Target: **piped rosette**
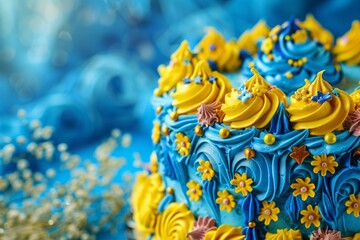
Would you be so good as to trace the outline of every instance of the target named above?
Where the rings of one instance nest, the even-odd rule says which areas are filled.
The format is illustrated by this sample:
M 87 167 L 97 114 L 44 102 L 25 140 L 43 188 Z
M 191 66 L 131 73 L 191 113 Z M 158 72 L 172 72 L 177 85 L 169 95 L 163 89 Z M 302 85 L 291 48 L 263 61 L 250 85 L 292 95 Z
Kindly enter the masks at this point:
M 326 29 L 316 20 L 312 14 L 308 14 L 306 17 L 305 21 L 299 23 L 300 26 L 310 31 L 311 37 L 324 45 L 325 50 L 329 50 L 332 48 L 333 42 L 333 36 L 330 31 Z
M 290 122 L 292 123 L 295 130 L 309 129 L 311 135 L 324 135 L 336 130 L 343 130 L 343 124 L 349 113 L 354 112 L 354 104 L 352 99 L 349 94 L 337 88 L 333 89 L 329 83 L 323 79 L 323 71 L 320 71 L 314 81 L 311 84 L 307 79 L 305 85 L 296 91 L 290 98 L 290 105 L 287 109 L 290 115 Z
M 197 58 L 200 60 L 204 60 L 208 61 L 210 65 L 213 70 L 228 71 L 233 71 L 240 68 L 241 60 L 239 54 L 240 50 L 239 47 L 235 41 L 231 41 L 227 42 L 226 41 L 223 36 L 214 29 L 213 28 L 209 28 L 206 35 L 204 37 L 199 43 L 196 47 L 197 53 L 198 51 Z
M 336 56 L 336 60 L 339 62 L 343 62 L 349 65 L 360 65 L 360 46 L 359 42 L 360 36 L 360 21 L 354 21 L 350 30 L 343 36 L 337 39 L 336 44 L 333 50 L 333 52 Z
M 260 39 L 265 38 L 269 34 L 270 30 L 265 21 L 261 20 L 253 27 L 253 28 L 244 32 L 239 38 L 237 42 L 238 47 L 239 46 L 240 50 L 245 50 L 252 55 L 256 54 L 258 50 L 257 43 Z
M 225 94 L 231 90 L 231 84 L 229 80 L 223 75 L 216 71 L 212 71 L 207 61 L 201 60 L 196 64 L 195 69 L 193 73 L 189 78 L 185 78 L 182 82 L 178 83 L 176 87 L 176 91 L 172 95 L 173 99 L 173 106 L 176 108 L 179 115 L 184 114 L 196 114 L 199 107 L 203 104 L 210 104 L 216 102 L 221 104 L 224 100 Z
M 159 66 L 158 70 L 160 77 L 158 81 L 158 88 L 153 92 L 157 96 L 161 96 L 162 94 L 167 92 L 174 88 L 178 82 L 182 81 L 185 77 L 189 77 L 193 72 L 196 59 L 194 58 L 190 49 L 189 50 L 189 45 L 187 41 L 183 41 L 180 46 L 171 56 L 171 60 L 167 66 L 163 65 Z
M 223 121 L 226 124 L 230 125 L 231 128 L 240 129 L 248 128 L 254 126 L 258 128 L 263 128 L 267 126 L 277 110 L 281 102 L 287 105 L 286 95 L 279 89 L 267 83 L 263 77 L 262 77 L 255 68 L 251 69 L 253 76 L 248 80 L 239 88 L 233 90 L 225 96 L 225 102 L 222 106 L 222 110 L 225 114 Z
M 269 83 L 275 85 L 287 94 L 293 92 L 302 86 L 304 79 L 314 79 L 317 73 L 325 68 L 326 71 L 325 76 L 331 84 L 336 84 L 340 82 L 342 77 L 341 67 L 334 62 L 332 53 L 324 48 L 323 44 L 312 37 L 311 32 L 292 18 L 281 26 L 274 27 L 270 32 L 268 37 L 261 42 L 261 47 L 256 57 L 250 62 L 244 63 L 243 74 L 248 77 L 251 75 L 246 67 L 255 67 Z

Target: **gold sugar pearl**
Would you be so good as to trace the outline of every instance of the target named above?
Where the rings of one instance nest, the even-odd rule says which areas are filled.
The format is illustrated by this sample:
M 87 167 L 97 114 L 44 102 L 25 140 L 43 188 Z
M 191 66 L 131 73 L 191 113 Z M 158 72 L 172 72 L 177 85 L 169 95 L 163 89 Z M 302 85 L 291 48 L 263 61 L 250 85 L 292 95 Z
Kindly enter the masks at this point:
M 199 125 L 197 125 L 194 129 L 195 134 L 200 137 L 203 136 L 203 130 L 201 126 Z
M 265 135 L 263 139 L 265 143 L 265 144 L 270 145 L 272 145 L 276 140 L 276 138 L 273 134 L 269 133 Z
M 161 107 L 163 106 L 157 106 L 156 111 L 157 114 L 160 114 L 163 108 Z
M 223 138 L 228 138 L 230 134 L 230 133 L 229 129 L 225 128 L 221 128 L 219 132 L 220 137 Z
M 331 133 L 326 133 L 324 136 L 324 141 L 328 144 L 332 144 L 336 143 L 337 139 L 335 134 Z
M 173 121 L 177 121 L 179 116 L 177 111 L 173 111 L 172 113 L 171 111 L 170 117 Z

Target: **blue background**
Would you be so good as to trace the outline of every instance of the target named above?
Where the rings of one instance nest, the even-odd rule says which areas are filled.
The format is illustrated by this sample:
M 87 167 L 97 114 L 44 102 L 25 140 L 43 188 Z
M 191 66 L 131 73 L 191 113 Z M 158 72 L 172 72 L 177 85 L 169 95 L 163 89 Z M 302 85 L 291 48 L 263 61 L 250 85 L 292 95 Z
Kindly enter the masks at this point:
M 147 160 L 152 150 L 151 133 L 153 114 L 150 98 L 158 77 L 156 70 L 159 64 L 167 63 L 170 55 L 177 47 L 183 39 L 188 39 L 193 47 L 202 36 L 207 26 L 213 26 L 228 38 L 237 38 L 244 30 L 253 26 L 260 19 L 264 19 L 270 27 L 284 22 L 292 15 L 302 20 L 308 13 L 312 13 L 321 24 L 332 32 L 337 38 L 349 29 L 353 20 L 360 17 L 360 2 L 347 0 L 296 0 L 292 1 L 272 0 L 237 1 L 233 0 L 187 0 L 179 1 L 157 0 L 13 0 L 0 0 L 0 148 L 5 137 L 15 138 L 27 132 L 19 126 L 19 121 L 16 117 L 17 110 L 21 108 L 26 110 L 28 119 L 39 119 L 46 125 L 53 126 L 54 134 L 52 140 L 56 143 L 68 142 L 71 152 L 92 158 L 95 146 L 115 128 L 132 134 L 133 143 L 130 148 L 122 149 L 121 154 L 131 160 L 133 152 L 139 152 L 143 160 Z M 139 170 L 130 163 L 124 170 L 132 171 Z M 98 238 L 109 239 L 109 233 L 102 233 Z M 123 236 L 123 226 L 119 226 L 119 235 L 112 238 Z

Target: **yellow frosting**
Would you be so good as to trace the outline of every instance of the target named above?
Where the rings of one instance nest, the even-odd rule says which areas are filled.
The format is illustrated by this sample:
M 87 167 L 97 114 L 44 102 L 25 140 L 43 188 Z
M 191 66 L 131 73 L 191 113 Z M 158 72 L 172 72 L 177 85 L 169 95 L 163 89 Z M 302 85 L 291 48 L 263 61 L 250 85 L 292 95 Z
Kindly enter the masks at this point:
M 313 15 L 309 14 L 308 16 L 307 14 L 305 21 L 301 23 L 300 22 L 300 26 L 309 30 L 310 30 L 311 36 L 316 40 L 320 42 L 324 45 L 324 48 L 328 50 L 332 47 L 333 41 L 333 36 L 327 29 L 323 28 L 321 24 L 315 19 Z
M 174 202 L 169 204 L 163 213 L 159 215 L 157 222 L 155 234 L 153 240 L 162 240 L 166 239 L 179 240 L 192 239 L 186 237 L 186 234 L 191 231 L 193 227 L 193 223 L 195 222 L 195 218 L 191 211 L 187 207 L 184 203 L 178 203 Z
M 360 36 L 360 21 L 355 20 L 352 24 L 350 31 L 349 31 L 342 37 L 337 39 L 336 44 L 336 45 L 333 50 L 333 51 L 336 56 L 336 61 L 339 62 L 344 62 L 349 65 L 359 65 L 360 63 L 360 46 L 359 42 Z
M 240 49 L 244 49 L 248 51 L 252 54 L 256 54 L 257 50 L 257 46 L 256 44 L 257 42 L 260 38 L 268 36 L 270 29 L 263 20 L 260 20 L 252 29 L 244 32 L 239 38 L 237 42 L 238 45 Z
M 211 60 L 216 63 L 219 70 L 233 71 L 239 68 L 241 64 L 241 61 L 239 57 L 239 52 L 240 50 L 236 42 L 232 41 L 226 42 L 223 36 L 214 29 L 209 27 L 207 34 L 199 43 L 196 48 L 198 52 L 197 58 L 201 60 Z
M 160 77 L 158 81 L 159 86 L 156 91 L 156 95 L 160 95 L 174 88 L 178 82 L 182 81 L 186 77 L 190 76 L 193 71 L 195 58 L 192 57 L 192 54 L 187 41 L 183 41 L 180 46 L 171 56 L 171 60 L 169 66 L 161 65 L 159 66 L 158 70 Z
M 204 60 L 200 60 L 197 64 L 193 73 L 190 79 L 191 82 L 187 84 L 183 82 L 178 83 L 175 92 L 171 95 L 174 99 L 173 104 L 177 109 L 177 114 L 195 114 L 202 103 L 209 104 L 215 102 L 223 102 L 224 100 L 225 94 L 231 90 L 231 84 L 227 78 L 221 74 L 216 71 L 212 72 L 208 63 Z M 201 77 L 201 84 L 195 82 L 195 79 Z M 209 81 L 211 77 L 216 79 L 212 83 Z
M 324 135 L 335 130 L 343 130 L 343 124 L 348 114 L 354 110 L 354 104 L 349 94 L 337 88 L 334 90 L 338 93 L 333 95 L 333 87 L 321 77 L 324 71 L 318 73 L 316 78 L 312 84 L 307 80 L 304 86 L 296 91 L 290 98 L 290 105 L 287 110 L 291 114 L 290 120 L 293 124 L 293 128 L 296 130 L 309 129 L 312 135 Z M 323 94 L 330 93 L 331 95 L 331 100 L 321 103 L 311 100 L 311 96 L 317 96 L 319 91 Z
M 234 227 L 230 225 L 226 224 L 224 224 L 219 227 L 219 228 L 208 231 L 205 235 L 204 240 L 241 240 L 245 239 L 245 235 L 242 234 L 242 227 Z
M 360 233 L 356 233 L 353 237 L 346 237 L 343 239 L 348 240 L 360 240 Z
M 233 90 L 225 96 L 225 103 L 223 104 L 221 109 L 225 114 L 223 122 L 227 124 L 232 128 L 238 129 L 247 128 L 253 126 L 259 128 L 263 128 L 268 124 L 278 108 L 278 107 L 282 101 L 286 105 L 286 95 L 279 89 L 268 84 L 262 76 L 253 68 L 251 71 L 255 75 L 245 82 L 246 91 L 253 95 L 248 100 L 244 102 L 238 99 L 241 93 L 236 89 Z
M 302 240 L 302 235 L 300 231 L 291 229 L 289 230 L 285 228 L 286 229 L 281 229 L 277 230 L 277 233 L 272 233 L 268 232 L 265 237 L 265 240 L 285 240 L 289 239 L 294 240 Z
M 356 90 L 352 93 L 351 92 L 351 97 L 353 100 L 355 105 L 355 109 L 358 110 L 360 110 L 360 88 Z
M 137 177 L 136 183 L 135 183 L 131 200 L 131 204 L 133 208 L 133 218 L 136 225 L 136 235 L 138 235 L 140 240 L 143 237 L 155 232 L 155 228 L 158 216 L 158 206 L 161 200 L 165 194 L 165 187 L 163 183 L 161 175 L 158 173 L 154 173 L 148 176 L 144 173 L 140 173 Z

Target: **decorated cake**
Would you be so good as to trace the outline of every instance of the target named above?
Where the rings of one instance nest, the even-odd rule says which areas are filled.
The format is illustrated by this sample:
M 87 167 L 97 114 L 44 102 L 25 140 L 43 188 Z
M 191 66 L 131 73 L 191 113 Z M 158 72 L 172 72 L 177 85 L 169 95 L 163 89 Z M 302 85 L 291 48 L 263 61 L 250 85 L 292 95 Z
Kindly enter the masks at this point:
M 227 41 L 217 30 L 211 29 L 192 51 L 185 40 L 172 55 L 169 64 L 159 67 L 159 85 L 154 94 L 153 102 L 156 113 L 152 135 L 155 149 L 145 172 L 139 175 L 135 184 L 131 201 L 133 210 L 134 232 L 137 239 L 225 239 L 229 240 L 246 239 L 360 239 L 360 92 L 358 79 L 354 76 L 359 66 L 359 22 L 355 20 L 350 31 L 334 43 L 332 34 L 321 26 L 311 15 L 303 22 L 292 18 L 283 24 L 270 29 L 261 21 L 252 29 L 246 32 L 237 40 Z M 342 69 L 348 66 L 348 72 Z

